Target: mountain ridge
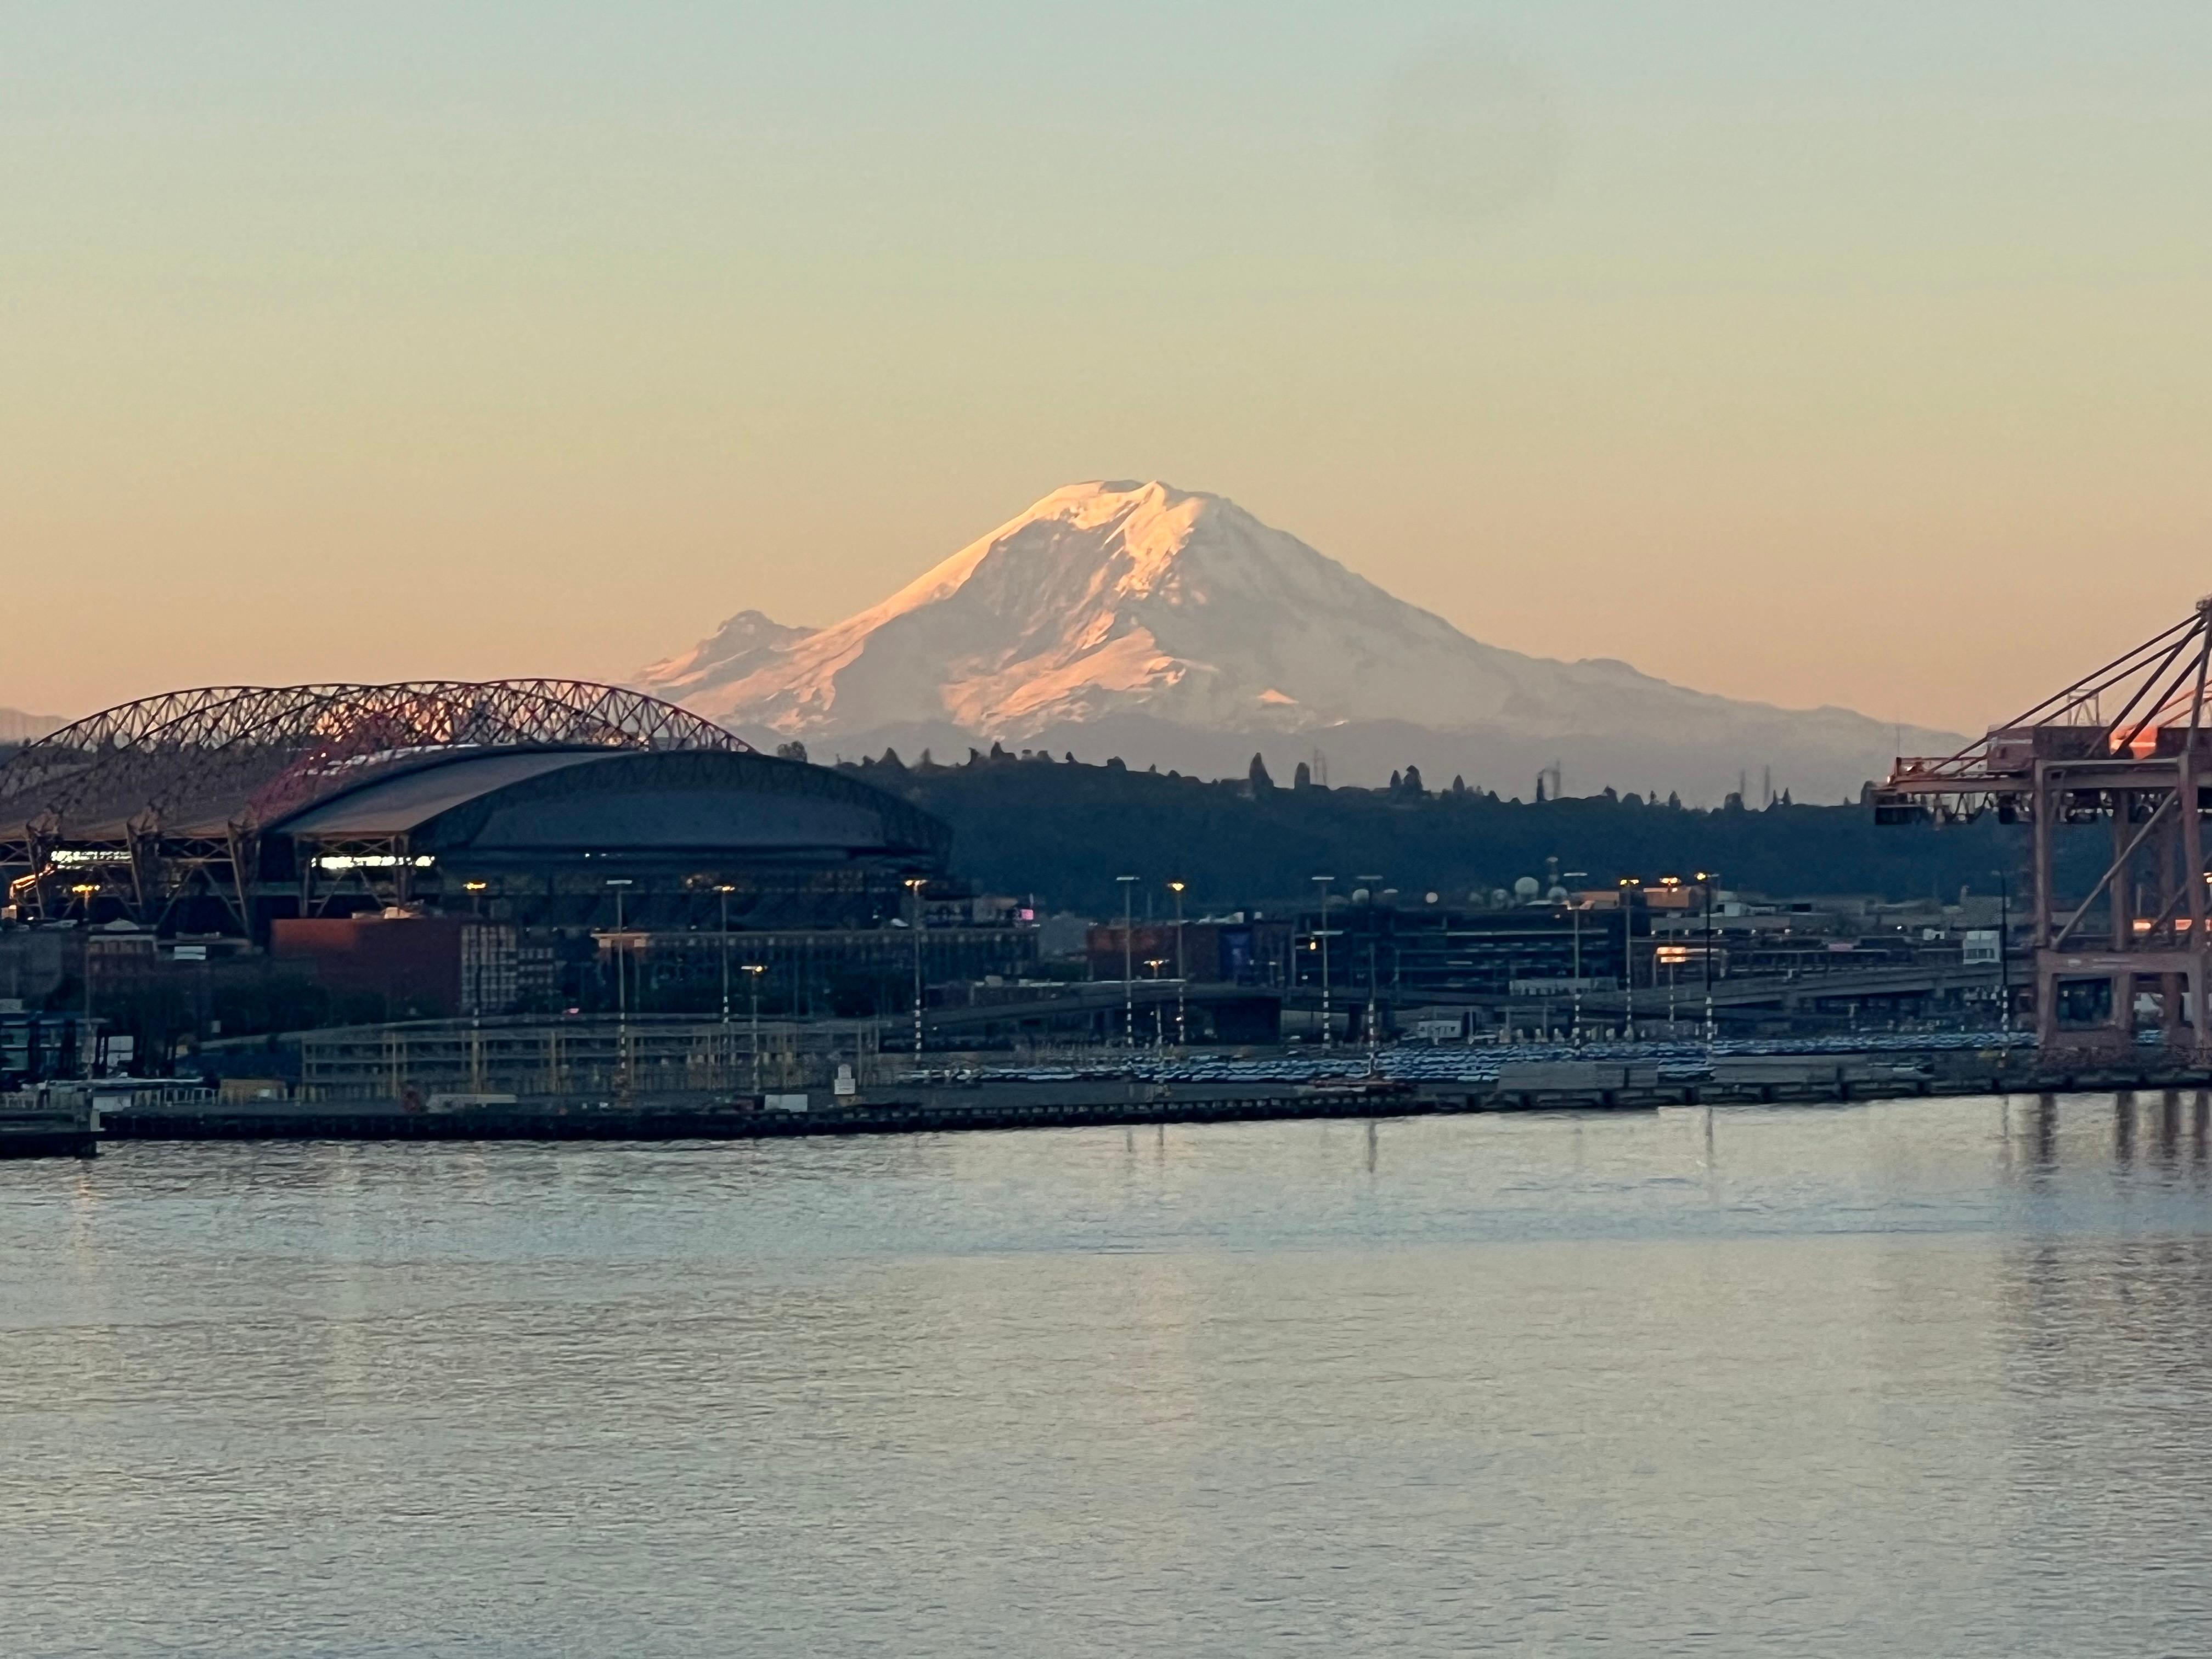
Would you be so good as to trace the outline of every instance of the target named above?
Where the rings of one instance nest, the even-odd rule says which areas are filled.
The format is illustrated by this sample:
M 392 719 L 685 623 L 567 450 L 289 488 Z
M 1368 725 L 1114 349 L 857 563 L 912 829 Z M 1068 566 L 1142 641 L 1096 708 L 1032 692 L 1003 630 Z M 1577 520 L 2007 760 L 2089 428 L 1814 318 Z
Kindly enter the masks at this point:
M 794 629 L 743 611 L 691 651 L 641 670 L 636 683 L 764 742 L 800 741 L 851 755 L 905 740 L 1032 744 L 1098 759 L 1101 742 L 1118 730 L 1122 759 L 1139 766 L 1256 750 L 1285 768 L 1316 750 L 1345 782 L 1375 781 L 1405 763 L 1504 789 L 1555 763 L 1584 781 L 1712 799 L 1779 764 L 1774 785 L 1832 799 L 1887 768 L 1893 727 L 1837 707 L 1796 710 L 1726 698 L 1650 677 L 1614 657 L 1560 662 L 1482 642 L 1220 496 L 1151 481 L 1101 480 L 1061 487 L 875 604 L 822 629 Z M 1957 738 L 1914 728 L 1911 746 L 1941 749 Z

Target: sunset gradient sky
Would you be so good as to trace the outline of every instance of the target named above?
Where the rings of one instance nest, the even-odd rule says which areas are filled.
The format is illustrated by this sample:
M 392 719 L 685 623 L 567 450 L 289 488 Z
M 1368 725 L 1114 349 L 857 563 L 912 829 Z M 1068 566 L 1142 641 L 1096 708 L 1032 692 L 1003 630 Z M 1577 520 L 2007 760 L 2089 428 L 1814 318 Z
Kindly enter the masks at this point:
M 14 617 L 0 651 L 0 703 L 64 714 L 199 681 L 627 673 L 750 605 L 789 623 L 834 621 L 1071 479 L 1156 477 L 1224 495 L 1488 641 L 1553 656 L 1607 656 L 1725 694 L 1971 727 L 2005 714 L 2181 613 L 2212 579 L 2212 6 L 2172 0 L 1529 0 L 1529 3 L 703 4 L 0 4 L 0 558 Z

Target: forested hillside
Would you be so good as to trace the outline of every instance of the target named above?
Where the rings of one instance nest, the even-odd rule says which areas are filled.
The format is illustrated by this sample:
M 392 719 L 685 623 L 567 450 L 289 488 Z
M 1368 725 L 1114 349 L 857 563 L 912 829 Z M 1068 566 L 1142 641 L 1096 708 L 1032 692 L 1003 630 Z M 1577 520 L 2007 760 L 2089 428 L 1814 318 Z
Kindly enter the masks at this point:
M 1547 858 L 1588 876 L 1586 885 L 1715 870 L 1726 887 L 1780 894 L 1878 893 L 1892 898 L 1995 891 L 1999 867 L 2016 880 L 2026 838 L 1987 821 L 1958 828 L 1876 829 L 1865 805 L 1729 805 L 1709 811 L 1608 794 L 1530 803 L 1460 787 L 1430 788 L 1415 775 L 1385 790 L 1279 786 L 1266 777 L 1216 781 L 1050 759 L 973 752 L 961 764 L 906 763 L 893 756 L 859 763 L 853 771 L 921 805 L 953 826 L 957 869 L 991 890 L 1036 896 L 1045 905 L 1106 915 L 1120 907 L 1116 875 L 1188 879 L 1194 902 L 1206 908 L 1285 901 L 1311 891 L 1310 877 L 1331 873 L 1343 888 L 1370 874 L 1406 891 L 1436 890 L 1453 902 L 1546 872 Z

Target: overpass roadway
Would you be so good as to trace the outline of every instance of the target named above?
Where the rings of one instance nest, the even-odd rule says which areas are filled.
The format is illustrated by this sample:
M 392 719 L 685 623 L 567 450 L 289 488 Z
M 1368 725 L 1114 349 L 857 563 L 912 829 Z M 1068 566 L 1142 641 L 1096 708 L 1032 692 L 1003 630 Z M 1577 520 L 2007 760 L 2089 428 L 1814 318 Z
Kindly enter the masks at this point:
M 1119 980 L 1076 982 L 1053 994 L 1022 1000 L 926 1009 L 923 1020 L 926 1036 L 1000 1029 L 1035 1030 L 1104 1022 L 1107 1036 L 1117 1035 L 1127 1008 L 1133 1004 L 1140 1031 L 1147 1030 L 1158 1008 L 1172 1019 L 1179 988 L 1174 981 L 1140 980 L 1127 985 Z M 1265 1024 L 1272 1039 L 1283 994 L 1277 988 L 1194 981 L 1182 989 L 1187 1008 L 1246 1027 L 1256 1020 Z M 1244 1036 L 1224 1040 L 1255 1040 Z
M 1711 990 L 1716 1010 L 1809 1009 L 1821 1005 L 1997 991 L 2001 980 L 1996 965 L 1915 964 L 1803 975 L 1741 975 L 1715 980 Z M 1171 1015 L 1178 991 L 1175 981 L 1109 981 L 1075 982 L 1049 995 L 926 1010 L 925 1034 L 948 1037 L 990 1030 L 1040 1030 L 1086 1024 L 1113 1037 L 1127 1006 L 1133 1005 L 1140 1031 L 1152 1021 L 1156 1007 Z M 1318 988 L 1305 984 L 1291 988 L 1194 982 L 1183 988 L 1186 1006 L 1254 1033 L 1223 1040 L 1255 1040 L 1254 1021 L 1273 1027 L 1283 1006 L 1317 1012 L 1322 1000 Z M 1493 994 L 1400 992 L 1394 999 L 1386 989 L 1381 1000 L 1400 1010 L 1414 1006 L 1565 1006 L 1570 997 L 1501 999 Z M 1584 1020 L 1626 1018 L 1631 998 L 1616 990 L 1586 993 L 1580 1002 Z M 1674 988 L 1678 1017 L 1689 1019 L 1701 1014 L 1705 990 L 1701 981 L 1686 978 Z M 1652 1018 L 1668 1005 L 1665 988 L 1638 987 L 1633 1000 L 1639 1020 Z M 1365 987 L 1334 987 L 1331 1000 L 1334 1007 L 1354 1018 L 1366 1000 Z
M 1913 964 L 1806 975 L 1770 975 L 1724 977 L 1713 981 L 1712 994 L 1716 1008 L 1777 1007 L 1787 1012 L 1819 1004 L 1998 991 L 2001 981 L 1997 965 Z M 1618 990 L 1585 994 L 1581 1002 L 1584 1018 L 1626 1013 L 1629 997 Z M 1705 992 L 1702 980 L 1686 978 L 1674 988 L 1677 1006 L 1686 1012 L 1692 1006 L 1701 1010 Z M 1666 990 L 1638 987 L 1634 999 L 1639 1018 L 1649 1018 L 1656 1006 L 1664 1006 Z

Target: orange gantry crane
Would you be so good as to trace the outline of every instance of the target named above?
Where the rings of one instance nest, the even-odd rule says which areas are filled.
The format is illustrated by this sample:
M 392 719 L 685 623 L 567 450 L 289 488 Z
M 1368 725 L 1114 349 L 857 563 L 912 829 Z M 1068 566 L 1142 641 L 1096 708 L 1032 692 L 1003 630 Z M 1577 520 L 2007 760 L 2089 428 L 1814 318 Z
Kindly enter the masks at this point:
M 1986 813 L 2032 830 L 2032 924 L 2036 1030 L 2046 1057 L 2115 1060 L 2137 1046 L 2137 1026 L 2152 1010 L 2162 1043 L 2196 1060 L 2212 1056 L 2212 939 L 2207 936 L 2206 812 L 2212 787 L 2212 711 L 2207 708 L 2208 669 L 2212 669 L 2212 597 L 2180 621 L 1948 757 L 1900 757 L 1874 799 L 1878 823 L 1966 822 Z M 2103 869 L 2094 881 L 2063 892 L 2059 852 L 2063 841 L 2069 870 Z M 2093 858 L 2072 854 L 2092 825 L 2109 826 Z

